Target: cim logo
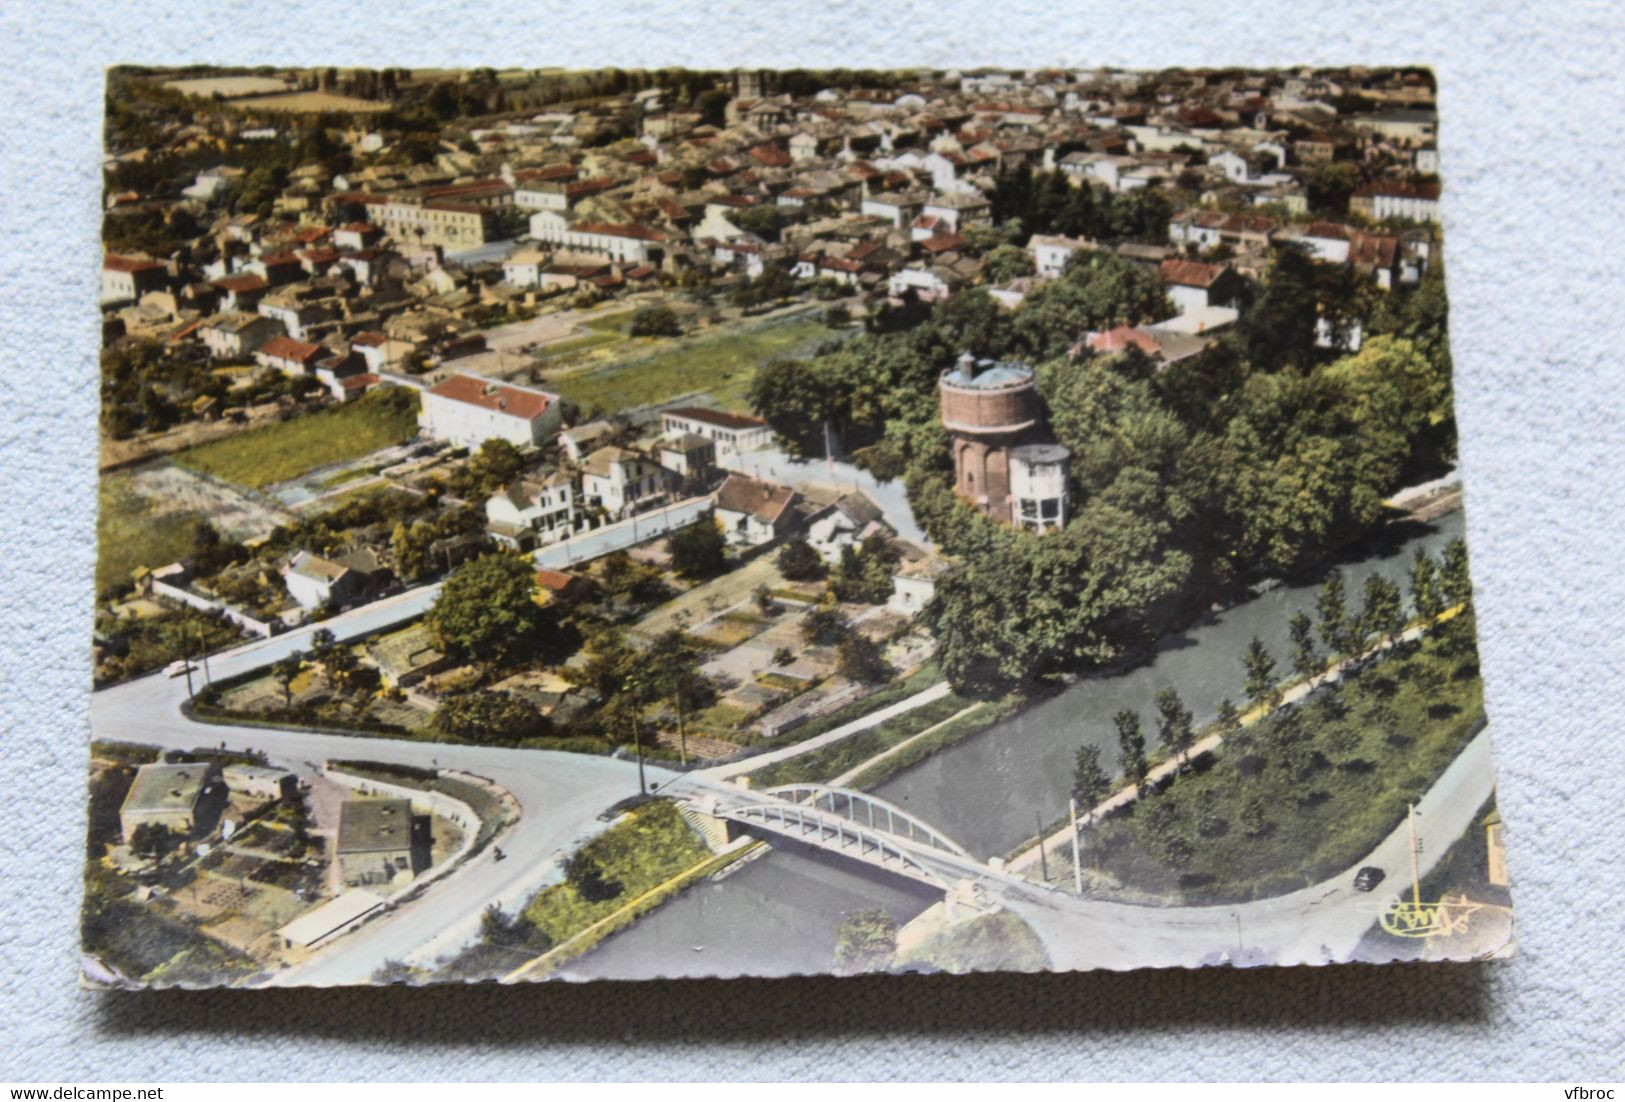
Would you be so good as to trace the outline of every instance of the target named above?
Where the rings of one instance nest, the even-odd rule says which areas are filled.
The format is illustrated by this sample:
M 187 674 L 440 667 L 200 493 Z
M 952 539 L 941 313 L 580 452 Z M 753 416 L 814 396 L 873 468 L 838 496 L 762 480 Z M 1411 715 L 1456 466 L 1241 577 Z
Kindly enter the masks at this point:
M 1426 902 L 1400 899 L 1381 912 L 1380 918 L 1384 930 L 1393 936 L 1409 938 L 1425 938 L 1462 933 L 1467 929 L 1471 915 L 1481 909 L 1482 905 L 1467 900 Z

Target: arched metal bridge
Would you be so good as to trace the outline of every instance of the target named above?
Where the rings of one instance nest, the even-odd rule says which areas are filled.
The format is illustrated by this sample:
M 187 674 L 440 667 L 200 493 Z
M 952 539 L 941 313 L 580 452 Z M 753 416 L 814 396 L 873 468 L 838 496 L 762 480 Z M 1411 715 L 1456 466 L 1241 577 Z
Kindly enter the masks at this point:
M 797 784 L 766 789 L 761 794 L 768 799 L 715 808 L 714 814 L 843 854 L 941 887 L 946 878 L 939 863 L 928 859 L 934 853 L 971 862 L 976 861 L 962 847 L 915 816 L 887 802 L 861 792 L 815 784 Z

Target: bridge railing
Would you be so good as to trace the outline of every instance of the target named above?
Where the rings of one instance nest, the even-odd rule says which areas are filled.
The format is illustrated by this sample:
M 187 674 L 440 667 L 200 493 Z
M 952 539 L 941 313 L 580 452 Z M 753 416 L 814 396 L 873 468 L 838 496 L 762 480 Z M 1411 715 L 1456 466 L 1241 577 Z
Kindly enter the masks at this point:
M 764 794 L 797 805 L 808 805 L 866 826 L 917 845 L 923 845 L 962 857 L 971 857 L 966 850 L 944 834 L 918 818 L 888 802 L 859 791 L 809 783 L 802 783 L 765 789 Z

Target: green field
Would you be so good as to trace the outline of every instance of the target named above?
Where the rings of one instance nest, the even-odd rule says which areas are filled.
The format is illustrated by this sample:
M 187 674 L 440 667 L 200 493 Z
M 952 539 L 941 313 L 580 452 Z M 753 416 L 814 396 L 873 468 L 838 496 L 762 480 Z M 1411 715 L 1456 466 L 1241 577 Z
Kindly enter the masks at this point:
M 181 465 L 229 482 L 256 489 L 289 480 L 324 465 L 360 458 L 380 449 L 410 440 L 417 432 L 417 394 L 403 387 L 382 387 L 352 403 L 253 429 L 178 453 L 173 459 Z
M 675 340 L 639 339 L 637 343 L 655 346 L 657 350 L 646 356 L 619 359 L 603 366 L 567 373 L 548 379 L 545 385 L 578 404 L 586 412 L 610 412 L 656 404 L 687 394 L 703 392 L 724 409 L 743 411 L 748 407 L 744 396 L 757 366 L 775 358 L 810 354 L 817 344 L 833 335 L 820 321 L 810 317 L 799 317 L 747 329 Z M 597 333 L 564 343 L 604 342 Z M 608 324 L 612 318 L 594 319 Z
M 99 593 L 128 584 L 137 567 L 153 568 L 174 562 L 194 551 L 194 535 L 198 526 L 208 519 L 196 511 L 164 511 L 152 501 L 136 492 L 127 475 L 109 475 L 99 481 L 98 492 L 96 587 Z

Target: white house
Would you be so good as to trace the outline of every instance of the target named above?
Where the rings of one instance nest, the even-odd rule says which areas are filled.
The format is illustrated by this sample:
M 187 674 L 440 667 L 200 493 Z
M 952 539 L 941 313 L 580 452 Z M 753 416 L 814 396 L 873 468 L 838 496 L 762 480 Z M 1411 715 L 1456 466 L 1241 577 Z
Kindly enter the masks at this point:
M 530 217 L 531 236 L 537 241 L 564 249 L 601 255 L 622 263 L 636 265 L 661 262 L 668 239 L 665 234 L 650 227 L 633 223 L 619 224 L 584 221 L 572 224 L 557 211 L 542 211 Z
M 715 495 L 715 515 L 729 542 L 749 546 L 756 546 L 773 541 L 786 534 L 794 518 L 793 508 L 799 499 L 797 492 L 790 487 L 737 474 L 730 474 Z
M 524 247 L 509 256 L 502 264 L 504 282 L 516 287 L 525 288 L 534 288 L 540 283 L 542 270 L 547 260 L 547 254 L 541 249 L 534 247 Z
M 253 353 L 254 360 L 263 367 L 271 368 L 290 375 L 303 375 L 311 372 L 316 362 L 329 353 L 322 346 L 279 335 L 268 340 Z
M 305 551 L 299 551 L 282 570 L 285 587 L 303 609 L 312 609 L 339 604 L 353 596 L 364 587 L 365 578 L 345 564 Z
M 924 201 L 921 197 L 892 193 L 880 193 L 861 200 L 861 213 L 886 219 L 897 229 L 902 229 L 910 225 L 916 216 L 920 214 L 924 206 Z
M 1087 240 L 1057 235 L 1043 235 L 1035 234 L 1028 240 L 1027 247 L 1034 260 L 1035 274 L 1046 279 L 1060 278 L 1072 257 L 1082 252 L 1094 251 L 1099 247 Z
M 539 445 L 558 431 L 561 415 L 560 399 L 552 393 L 511 383 L 500 383 L 474 375 L 456 374 L 423 393 L 419 423 L 430 436 L 474 448 L 487 439 L 501 438 L 521 447 Z
M 101 302 L 134 302 L 148 292 L 163 289 L 167 283 L 167 270 L 165 264 L 107 253 L 103 257 Z
M 872 533 L 890 534 L 890 530 L 882 522 L 883 514 L 873 501 L 861 493 L 853 493 L 842 496 L 830 510 L 811 522 L 807 528 L 806 539 L 825 561 L 832 564 L 839 561 L 844 548 L 860 543 Z
M 588 456 L 581 468 L 581 495 L 585 505 L 602 509 L 612 517 L 621 517 L 637 511 L 638 506 L 648 503 L 667 491 L 667 473 L 659 464 L 636 452 L 613 446 L 598 449 Z
M 1230 267 L 1188 260 L 1170 259 L 1162 262 L 1159 269 L 1169 299 L 1179 313 L 1183 314 L 1213 306 L 1230 306 L 1240 295 L 1242 280 Z
M 198 329 L 200 336 L 213 357 L 224 360 L 245 360 L 274 337 L 282 334 L 282 326 L 275 321 L 257 314 L 243 313 L 231 313 L 216 317 Z
M 574 528 L 577 516 L 577 493 L 574 480 L 562 473 L 555 472 L 543 478 L 519 478 L 487 499 L 485 506 L 489 532 L 499 541 L 517 547 L 529 536 L 541 543 L 550 543 L 562 538 Z
M 691 433 L 715 441 L 718 461 L 739 453 L 766 446 L 772 440 L 772 431 L 767 422 L 754 417 L 695 407 L 679 407 L 663 411 L 662 417 L 663 432 L 669 439 Z

